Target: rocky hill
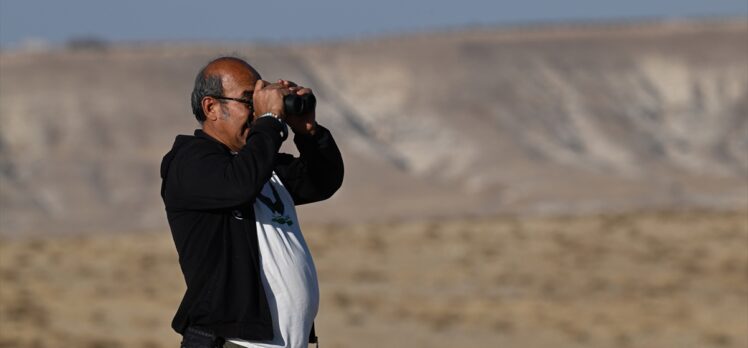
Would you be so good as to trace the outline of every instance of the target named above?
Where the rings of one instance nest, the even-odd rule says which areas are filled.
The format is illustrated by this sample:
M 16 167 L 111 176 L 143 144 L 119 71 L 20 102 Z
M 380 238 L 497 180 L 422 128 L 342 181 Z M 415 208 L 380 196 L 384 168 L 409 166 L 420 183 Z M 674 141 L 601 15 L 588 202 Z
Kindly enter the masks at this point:
M 335 134 L 346 160 L 346 182 L 333 199 L 319 205 L 299 208 L 306 221 L 352 221 L 508 213 L 566 213 L 695 207 L 743 210 L 748 201 L 748 22 L 740 20 L 606 25 L 562 25 L 516 28 L 479 29 L 343 42 L 330 42 L 289 46 L 246 44 L 132 44 L 33 51 L 0 51 L 0 234 L 135 230 L 163 228 L 166 224 L 159 192 L 158 163 L 178 133 L 190 133 L 197 125 L 189 109 L 189 96 L 196 71 L 209 60 L 221 54 L 237 54 L 249 60 L 267 79 L 288 78 L 313 88 L 319 98 L 318 119 Z

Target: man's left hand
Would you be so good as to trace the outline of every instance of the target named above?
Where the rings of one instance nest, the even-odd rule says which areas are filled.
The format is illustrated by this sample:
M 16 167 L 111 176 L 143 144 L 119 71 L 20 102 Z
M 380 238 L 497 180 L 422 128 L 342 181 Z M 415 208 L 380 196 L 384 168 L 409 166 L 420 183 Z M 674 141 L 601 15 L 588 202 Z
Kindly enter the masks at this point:
M 301 115 L 287 115 L 284 120 L 295 134 L 309 135 L 311 136 L 315 134 L 316 130 L 316 114 L 314 109 L 309 112 Z M 278 83 L 289 89 L 291 93 L 295 93 L 298 95 L 312 94 L 313 93 L 311 89 L 300 86 L 291 81 L 285 80 L 278 80 Z

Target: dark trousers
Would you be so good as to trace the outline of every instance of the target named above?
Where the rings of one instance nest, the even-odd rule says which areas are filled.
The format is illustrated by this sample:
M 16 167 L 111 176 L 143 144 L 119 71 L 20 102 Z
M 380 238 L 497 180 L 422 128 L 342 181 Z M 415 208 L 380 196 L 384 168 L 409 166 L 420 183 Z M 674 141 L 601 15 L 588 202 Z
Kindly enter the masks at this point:
M 188 327 L 183 336 L 180 348 L 223 348 L 225 341 L 223 338 L 216 336 L 210 332 L 193 327 Z
M 208 331 L 193 327 L 188 327 L 183 336 L 183 339 L 179 348 L 229 348 L 242 347 L 227 341 L 224 338 L 218 337 Z M 310 343 L 315 343 L 319 347 L 318 339 L 315 333 L 314 325 L 313 324 L 310 336 Z

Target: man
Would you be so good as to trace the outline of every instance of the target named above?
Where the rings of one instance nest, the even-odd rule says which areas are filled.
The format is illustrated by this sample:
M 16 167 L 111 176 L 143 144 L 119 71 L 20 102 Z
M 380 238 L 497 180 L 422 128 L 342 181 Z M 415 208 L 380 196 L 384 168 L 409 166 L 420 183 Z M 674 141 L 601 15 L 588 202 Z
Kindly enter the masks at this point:
M 318 310 L 319 296 L 315 267 L 299 227 L 294 206 L 329 198 L 342 185 L 343 167 L 341 155 L 329 131 L 316 123 L 314 109 L 302 115 L 287 115 L 283 105 L 284 96 L 294 93 L 299 95 L 312 94 L 311 90 L 282 79 L 272 85 L 262 79 L 257 71 L 241 59 L 224 56 L 211 62 L 198 73 L 192 95 L 192 110 L 201 126 L 192 136 L 178 135 L 172 149 L 164 156 L 161 166 L 162 186 L 161 193 L 187 287 L 182 301 L 172 322 L 172 327 L 183 336 L 182 348 L 223 347 L 304 347 L 316 338 L 313 332 L 313 320 Z M 286 127 L 290 128 L 300 154 L 298 158 L 278 152 L 286 132 Z

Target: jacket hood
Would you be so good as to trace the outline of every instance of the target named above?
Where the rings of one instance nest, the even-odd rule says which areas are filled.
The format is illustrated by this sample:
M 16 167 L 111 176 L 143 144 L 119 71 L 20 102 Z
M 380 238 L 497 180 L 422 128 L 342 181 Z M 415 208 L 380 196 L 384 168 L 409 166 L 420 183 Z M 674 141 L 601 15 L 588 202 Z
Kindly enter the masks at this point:
M 185 135 L 178 135 L 175 139 L 174 143 L 171 150 L 163 157 L 161 164 L 160 172 L 162 180 L 166 178 L 171 161 L 173 160 L 180 148 L 195 138 L 195 136 Z
M 205 139 L 215 143 L 227 151 L 231 150 L 225 145 L 221 143 L 207 134 L 201 129 L 196 129 L 193 135 L 178 135 L 175 140 L 171 150 L 164 156 L 161 163 L 160 174 L 163 182 L 167 176 L 169 168 L 172 161 L 180 150 L 188 144 L 198 139 Z

